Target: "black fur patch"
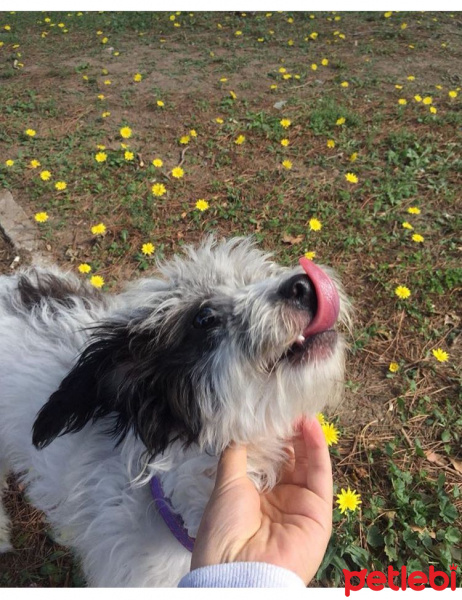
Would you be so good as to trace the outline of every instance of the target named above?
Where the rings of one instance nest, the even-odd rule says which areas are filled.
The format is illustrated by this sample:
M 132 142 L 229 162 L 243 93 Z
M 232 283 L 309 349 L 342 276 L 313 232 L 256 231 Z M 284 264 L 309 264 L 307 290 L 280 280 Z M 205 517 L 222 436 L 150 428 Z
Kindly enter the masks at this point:
M 108 431 L 120 442 L 131 428 L 138 435 L 152 455 L 163 452 L 174 440 L 181 439 L 188 445 L 197 441 L 201 428 L 201 418 L 195 395 L 198 378 L 207 376 L 207 371 L 199 368 L 208 352 L 213 350 L 219 333 L 199 331 L 191 325 L 197 306 L 174 325 L 173 341 L 162 340 L 154 331 L 136 332 L 125 323 L 109 322 L 97 330 L 75 366 L 39 413 L 33 428 L 33 443 L 38 448 L 44 448 L 60 435 L 81 430 L 88 423 L 108 416 Z

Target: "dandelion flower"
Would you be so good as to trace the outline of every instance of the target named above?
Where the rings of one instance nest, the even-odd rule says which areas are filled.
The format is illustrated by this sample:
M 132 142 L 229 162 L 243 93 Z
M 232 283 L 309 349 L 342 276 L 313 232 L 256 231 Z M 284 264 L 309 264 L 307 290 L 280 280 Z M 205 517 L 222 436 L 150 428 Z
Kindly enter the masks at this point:
M 347 81 L 343 81 L 340 85 L 345 88 L 349 87 L 349 82 Z
M 318 67 L 316 63 L 312 63 L 311 65 L 311 69 L 315 71 L 319 68 Z
M 103 287 L 105 282 L 103 277 L 98 275 L 94 275 L 90 278 L 90 282 L 95 288 L 99 289 Z
M 398 104 L 403 106 L 407 104 L 407 100 L 403 98 L 401 98 L 398 100 Z
M 458 92 L 455 90 L 450 90 L 448 93 L 448 94 L 451 99 L 455 99 L 458 95 Z
M 97 96 L 100 101 L 101 99 L 101 101 L 105 99 L 105 98 L 104 94 L 100 94 Z
M 164 185 L 160 183 L 156 183 L 152 186 L 151 190 L 154 196 L 159 197 L 163 196 L 166 192 L 167 191 Z
M 44 181 L 48 181 L 51 177 L 51 172 L 47 170 L 43 170 L 45 171 L 40 172 L 40 178 Z
M 447 362 L 449 358 L 449 354 L 445 351 L 440 348 L 432 349 L 432 353 L 436 360 L 440 362 Z
M 321 424 L 322 429 L 328 446 L 338 443 L 338 438 L 339 432 L 333 424 L 325 422 L 324 424 Z
M 238 136 L 234 142 L 237 145 L 242 145 L 245 141 L 245 136 L 241 134 L 241 135 Z
M 184 175 L 184 170 L 180 167 L 179 166 L 172 169 L 171 173 L 173 177 L 179 179 L 183 177 Z
M 32 137 L 36 136 L 36 131 L 33 129 L 29 129 L 31 128 L 27 129 L 24 132 L 27 136 Z
M 287 159 L 283 161 L 282 164 L 283 167 L 288 170 L 292 169 L 293 163 L 289 160 Z
M 190 136 L 189 135 L 185 135 L 181 137 L 179 141 L 180 144 L 186 145 L 188 144 L 190 140 Z
M 133 76 L 133 80 L 136 82 L 140 82 L 141 81 L 143 77 L 142 74 L 138 73 L 137 73 Z
M 335 141 L 331 139 L 328 139 L 326 144 L 328 148 L 334 148 L 335 146 Z
M 346 121 L 345 117 L 341 117 L 337 119 L 336 124 L 338 126 L 339 126 L 343 125 Z
M 196 203 L 196 208 L 202 212 L 208 209 L 209 208 L 209 204 L 206 200 L 202 199 L 198 199 Z
M 309 228 L 313 231 L 317 231 L 321 230 L 322 226 L 321 222 L 316 218 L 311 218 L 309 222 Z
M 399 364 L 395 362 L 391 362 L 389 365 L 388 370 L 392 373 L 396 373 L 399 369 Z
M 101 152 L 96 153 L 94 159 L 99 163 L 105 162 L 107 159 L 107 155 L 105 152 L 99 151 Z
M 355 162 L 357 160 L 358 154 L 359 153 L 355 152 L 351 154 L 349 158 L 350 162 Z
M 154 253 L 155 247 L 152 243 L 148 242 L 149 243 L 145 243 L 142 245 L 141 252 L 146 256 L 150 256 Z
M 321 62 L 322 66 L 328 66 L 329 62 L 330 61 L 326 58 L 323 58 Z
M 280 125 L 285 129 L 289 128 L 291 124 L 291 120 L 286 118 L 285 118 L 280 121 Z
M 120 134 L 122 138 L 127 139 L 131 137 L 132 135 L 132 131 L 130 127 L 126 126 L 120 129 Z
M 124 154 L 124 156 L 125 160 L 130 161 L 134 159 L 134 153 L 128 150 L 126 150 Z
M 270 89 L 273 90 L 279 89 L 278 88 L 277 84 L 272 84 L 271 86 L 270 84 Z
M 290 142 L 289 139 L 285 138 L 283 139 L 281 139 L 280 143 L 283 147 L 287 147 L 288 146 Z
M 424 241 L 424 237 L 421 235 L 416 233 L 412 235 L 412 239 L 414 242 L 421 243 Z
M 110 116 L 111 113 L 108 111 L 104 111 L 101 116 L 103 117 L 101 118 L 106 118 Z
M 405 286 L 397 286 L 395 289 L 395 294 L 401 299 L 406 299 L 411 295 L 411 291 Z
M 12 167 L 14 165 L 15 161 L 11 159 L 9 159 L 5 161 L 5 165 L 8 167 Z
M 224 120 L 222 118 L 218 117 L 215 119 L 216 123 L 221 124 L 225 123 L 224 122 Z
M 47 221 L 49 218 L 48 214 L 45 212 L 37 212 L 34 217 L 35 221 L 39 223 L 43 223 Z
M 315 40 L 317 39 L 319 34 L 316 32 L 312 32 L 309 36 L 310 39 Z
M 194 138 L 196 138 L 198 135 L 196 130 L 192 129 L 191 129 L 189 133 L 190 136 Z
M 65 190 L 67 187 L 67 183 L 63 181 L 57 181 L 55 184 L 55 189 L 59 191 Z
M 353 173 L 349 172 L 345 174 L 345 179 L 350 183 L 354 184 L 358 183 L 358 177 Z
M 81 263 L 77 268 L 79 272 L 83 274 L 88 274 L 90 271 L 91 273 L 92 268 L 89 264 L 85 263 Z
M 157 158 L 153 160 L 152 163 L 154 167 L 159 168 L 163 166 L 163 161 L 159 158 Z
M 402 223 L 402 227 L 406 229 L 411 230 L 413 229 L 413 226 L 408 222 L 406 221 Z
M 427 96 L 423 98 L 422 102 L 424 105 L 428 105 L 432 104 L 433 100 L 431 96 Z
M 102 223 L 100 223 L 91 227 L 91 233 L 94 235 L 103 235 L 105 234 L 107 229 L 105 225 Z
M 308 251 L 303 255 L 309 260 L 313 260 L 315 258 L 316 254 L 316 252 L 314 251 Z
M 157 100 L 157 103 L 156 101 L 157 106 L 162 108 L 162 106 L 163 108 L 165 104 L 164 103 L 162 100 Z
M 105 80 L 104 81 L 104 85 L 112 85 L 112 84 L 111 80 L 107 80 L 109 79 Z
M 352 491 L 349 486 L 347 491 L 342 488 L 340 494 L 337 494 L 337 498 L 336 502 L 338 505 L 341 513 L 344 514 L 348 510 L 354 512 L 362 502 L 359 494 L 355 491 Z
M 416 207 L 409 207 L 407 210 L 408 213 L 411 214 L 417 214 L 417 215 L 421 213 L 421 212 L 420 208 Z
M 237 96 L 234 91 L 230 90 L 229 95 L 230 93 L 230 95 L 233 100 L 237 99 Z
M 430 113 L 435 114 L 437 113 L 437 108 L 433 106 L 430 106 Z
M 32 159 L 29 164 L 30 164 L 30 167 L 34 169 L 35 169 L 42 165 L 41 164 L 40 161 L 36 160 L 37 159 Z
M 422 102 L 422 97 L 419 95 L 415 95 L 414 98 L 415 101 L 419 103 Z
M 287 69 L 284 67 L 280 67 L 278 70 L 279 73 L 283 74 L 287 72 Z
M 409 81 L 413 81 L 415 80 L 415 76 L 411 75 L 407 76 L 407 78 Z

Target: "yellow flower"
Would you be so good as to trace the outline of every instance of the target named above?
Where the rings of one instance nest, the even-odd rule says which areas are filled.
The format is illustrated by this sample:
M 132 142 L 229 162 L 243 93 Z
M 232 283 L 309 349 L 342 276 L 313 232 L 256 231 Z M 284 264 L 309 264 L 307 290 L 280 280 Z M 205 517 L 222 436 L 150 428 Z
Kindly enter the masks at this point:
M 330 446 L 338 443 L 338 437 L 339 433 L 335 426 L 332 424 L 326 422 L 323 424 L 321 424 L 322 429 L 325 436 L 326 441 L 329 447 Z
M 164 107 L 165 104 L 164 103 L 162 100 L 157 100 L 156 104 L 158 105 L 156 106 L 162 107 L 160 108 Z
M 421 243 L 424 241 L 424 237 L 421 235 L 416 233 L 412 235 L 412 239 L 414 242 Z
M 110 85 L 112 84 L 111 80 L 107 80 L 109 79 L 105 80 L 104 81 L 104 85 Z
M 215 119 L 216 123 L 221 124 L 225 123 L 224 122 L 224 120 L 222 118 L 218 117 Z
M 401 299 L 406 299 L 411 295 L 411 291 L 405 286 L 397 286 L 395 289 L 395 294 Z
M 152 161 L 153 166 L 159 168 L 163 166 L 163 161 L 161 159 L 157 158 Z
M 95 154 L 95 160 L 100 163 L 103 162 L 105 162 L 107 159 L 107 154 L 104 152 L 99 152 Z
M 230 90 L 229 95 L 230 93 L 230 95 L 233 100 L 237 99 L 237 96 L 234 91 Z
M 103 117 L 101 118 L 106 118 L 110 116 L 111 113 L 108 111 L 104 111 L 106 112 L 103 112 L 101 116 Z
M 126 126 L 120 129 L 120 134 L 122 138 L 127 139 L 131 137 L 132 135 L 132 131 L 130 127 Z
M 303 255 L 309 260 L 313 260 L 315 258 L 316 254 L 316 252 L 314 251 L 308 251 Z
M 420 214 L 421 212 L 420 208 L 416 207 L 409 207 L 407 210 L 408 213 L 413 214 Z
M 203 212 L 209 208 L 209 204 L 206 200 L 202 199 L 198 199 L 200 200 L 197 200 L 196 205 L 195 205 L 197 209 Z
M 101 42 L 102 44 L 106 44 L 108 42 L 108 38 L 107 37 L 103 37 L 105 38 L 102 38 Z
M 185 135 L 181 137 L 179 141 L 180 144 L 186 145 L 188 144 L 190 140 L 190 136 L 189 135 Z
M 350 162 L 355 162 L 357 160 L 358 154 L 359 153 L 355 152 L 351 154 L 349 158 Z
M 316 63 L 312 63 L 311 65 L 311 69 L 315 71 L 315 69 L 316 71 L 318 67 Z
M 48 214 L 45 212 L 37 212 L 34 217 L 35 221 L 39 223 L 43 223 L 47 221 L 49 218 Z
M 413 81 L 415 80 L 415 76 L 411 75 L 407 76 L 407 78 L 409 81 Z
M 347 174 L 346 172 L 345 178 L 348 182 L 354 184 L 358 183 L 358 177 L 354 174 L 350 172 L 348 172 Z
M 440 348 L 432 349 L 432 353 L 436 360 L 440 362 L 444 362 L 448 361 L 449 357 L 449 354 L 445 351 Z
M 55 188 L 59 191 L 64 190 L 67 188 L 67 183 L 63 181 L 57 181 L 55 184 Z
M 106 232 L 106 226 L 102 223 L 100 223 L 91 227 L 91 233 L 94 235 L 104 235 Z
M 317 231 L 321 230 L 322 226 L 321 222 L 316 218 L 311 218 L 309 222 L 309 228 L 313 231 Z
M 189 133 L 191 137 L 196 138 L 198 134 L 197 134 L 196 130 L 192 129 Z
M 395 362 L 391 362 L 388 369 L 391 373 L 396 373 L 399 369 L 399 364 Z
M 51 177 L 51 172 L 47 170 L 43 170 L 45 171 L 40 172 L 40 178 L 44 181 L 48 181 Z
M 408 222 L 406 221 L 402 223 L 402 227 L 406 229 L 411 230 L 413 229 L 413 226 Z
M 287 159 L 283 161 L 282 164 L 283 167 L 288 170 L 292 169 L 293 164 L 292 163 L 290 160 Z
M 141 250 L 142 253 L 147 256 L 151 256 L 154 253 L 155 247 L 152 243 L 148 242 L 143 244 Z
M 288 73 L 286 73 L 283 75 L 283 79 L 286 80 L 291 79 L 292 77 L 292 75 Z
M 239 30 L 235 32 L 236 37 L 237 36 L 241 36 L 242 35 L 242 31 Z
M 337 498 L 336 502 L 338 505 L 341 513 L 344 514 L 348 510 L 354 512 L 362 502 L 360 495 L 356 491 L 352 491 L 349 486 L 347 491 L 342 488 L 340 494 L 337 494 Z
M 142 74 L 138 73 L 137 73 L 133 76 L 133 80 L 136 82 L 140 82 L 141 81 L 143 77 Z
M 341 117 L 337 119 L 336 124 L 338 126 L 343 125 L 346 121 L 347 120 L 343 117 Z
M 82 263 L 77 267 L 79 272 L 83 274 L 87 274 L 87 273 L 91 272 L 92 268 L 89 264 L 85 263 Z
M 455 90 L 450 90 L 448 93 L 449 97 L 453 99 L 457 97 L 458 96 L 458 92 Z
M 103 277 L 98 275 L 94 275 L 90 278 L 90 282 L 95 288 L 99 289 L 103 287 L 105 282 Z
M 327 58 L 323 58 L 321 62 L 322 66 L 327 66 L 329 64 L 329 60 Z
M 36 131 L 33 129 L 29 129 L 31 128 L 27 129 L 26 129 L 24 133 L 28 136 L 30 137 L 34 137 L 36 135 Z
M 134 153 L 130 151 L 126 150 L 124 154 L 124 156 L 125 160 L 130 161 L 134 159 Z
M 405 105 L 407 104 L 407 100 L 403 98 L 401 98 L 398 100 L 398 104 L 401 105 Z
M 330 148 L 334 148 L 335 146 L 335 141 L 331 139 L 328 139 L 327 142 L 327 147 Z
M 285 129 L 287 129 L 291 124 L 291 120 L 286 118 L 280 120 L 280 125 Z
M 184 170 L 180 167 L 175 167 L 171 172 L 172 176 L 179 179 L 183 177 L 184 175 Z
M 430 113 L 435 114 L 437 113 L 437 108 L 433 106 L 431 106 L 429 110 L 430 110 Z
M 5 165 L 8 167 L 12 167 L 14 165 L 15 161 L 11 159 L 7 159 L 5 162 Z
M 433 100 L 432 97 L 428 96 L 427 96 L 422 99 L 423 104 L 428 105 L 432 104 Z
M 39 167 L 41 164 L 38 160 L 34 159 L 33 158 L 30 162 L 30 167 L 34 169 Z
M 155 183 L 151 188 L 153 195 L 158 197 L 162 196 L 166 193 L 166 189 L 164 185 L 160 183 Z
M 234 143 L 238 145 L 242 145 L 245 141 L 245 136 L 243 135 L 239 135 L 236 139 Z
M 229 81 L 227 80 L 229 79 L 225 77 L 221 77 L 219 81 L 222 83 Z
M 407 28 L 407 24 L 403 22 L 400 27 L 401 27 L 402 31 L 403 30 Z
M 99 94 L 98 97 L 99 100 L 104 100 L 105 98 L 104 94 Z
M 278 70 L 279 73 L 283 74 L 287 72 L 286 68 L 282 67 L 281 66 Z
M 390 18 L 392 15 L 393 14 L 392 11 L 387 11 L 389 12 L 385 12 L 384 15 L 385 18 Z
M 283 139 L 281 139 L 280 143 L 283 147 L 287 147 L 288 146 L 290 142 L 289 139 L 285 138 Z
M 343 81 L 340 85 L 345 88 L 349 87 L 349 82 L 347 81 Z
M 420 102 L 422 101 L 422 97 L 419 95 L 415 95 L 414 98 L 415 101 L 419 103 Z
M 312 32 L 309 36 L 310 39 L 315 40 L 317 39 L 318 35 L 318 33 L 316 32 Z
M 396 84 L 395 85 L 395 89 L 401 90 L 403 87 L 402 85 Z

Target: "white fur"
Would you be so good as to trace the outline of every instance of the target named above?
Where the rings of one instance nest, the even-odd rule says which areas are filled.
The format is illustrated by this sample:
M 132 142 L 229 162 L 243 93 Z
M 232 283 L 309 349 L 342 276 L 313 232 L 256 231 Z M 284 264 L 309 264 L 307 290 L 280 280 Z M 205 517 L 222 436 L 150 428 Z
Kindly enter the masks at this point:
M 114 448 L 114 440 L 106 434 L 104 421 L 86 425 L 80 432 L 63 435 L 39 452 L 31 443 L 31 431 L 36 415 L 75 363 L 90 335 L 86 328 L 113 315 L 130 315 L 140 304 L 153 310 L 140 327 L 147 328 L 160 324 L 168 330 L 170 322 L 206 289 L 232 298 L 237 315 L 248 317 L 252 330 L 249 338 L 268 363 L 280 356 L 301 329 L 299 321 L 279 307 L 269 308 L 267 291 L 275 288 L 283 278 L 298 271 L 283 269 L 245 240 L 232 240 L 216 246 L 210 239 L 198 249 L 188 249 L 188 259 L 178 258 L 159 267 L 164 279 L 142 279 L 117 296 L 106 296 L 103 301 L 76 296 L 71 309 L 47 299 L 32 309 L 24 307 L 17 295 L 18 275 L 0 278 L 0 484 L 8 466 L 27 487 L 27 496 L 36 507 L 44 511 L 62 543 L 73 548 L 81 560 L 89 586 L 174 586 L 189 569 L 191 555 L 172 535 L 154 507 L 148 483 L 153 474 L 159 474 L 165 492 L 184 521 L 190 535 L 195 536 L 205 506 L 212 491 L 218 453 L 232 440 L 249 443 L 249 474 L 259 487 L 274 485 L 284 450 L 284 438 L 290 435 L 293 421 L 302 414 L 314 414 L 340 397 L 343 374 L 343 343 L 341 339 L 331 357 L 298 368 L 283 363 L 267 374 L 263 363 L 249 364 L 231 326 L 228 343 L 220 345 L 209 366 L 215 388 L 221 391 L 219 406 L 199 380 L 197 393 L 204 422 L 199 442 L 185 449 L 180 441 L 175 442 L 161 455 L 146 462 L 144 445 L 130 431 L 122 443 Z M 11 549 L 8 533 L 8 520 L 0 504 L 0 553 Z M 77 279 L 56 269 L 47 269 L 38 273 L 52 272 L 78 287 Z M 347 302 L 342 294 L 342 319 L 346 318 Z

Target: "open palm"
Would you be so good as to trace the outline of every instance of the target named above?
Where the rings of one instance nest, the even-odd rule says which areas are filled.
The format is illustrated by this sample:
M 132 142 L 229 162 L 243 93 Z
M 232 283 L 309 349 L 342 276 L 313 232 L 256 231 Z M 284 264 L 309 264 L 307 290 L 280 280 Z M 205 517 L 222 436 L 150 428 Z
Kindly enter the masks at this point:
M 322 560 L 330 537 L 332 525 L 332 473 L 329 452 L 319 422 L 306 420 L 301 423 L 298 434 L 293 440 L 293 458 L 288 462 L 280 482 L 269 492 L 259 493 L 247 475 L 247 454 L 245 446 L 233 446 L 224 451 L 219 464 L 215 488 L 204 514 L 193 551 L 191 569 L 227 562 L 263 562 L 273 564 L 293 571 L 307 583 L 312 579 Z

